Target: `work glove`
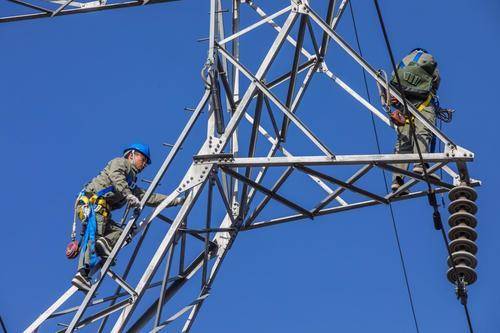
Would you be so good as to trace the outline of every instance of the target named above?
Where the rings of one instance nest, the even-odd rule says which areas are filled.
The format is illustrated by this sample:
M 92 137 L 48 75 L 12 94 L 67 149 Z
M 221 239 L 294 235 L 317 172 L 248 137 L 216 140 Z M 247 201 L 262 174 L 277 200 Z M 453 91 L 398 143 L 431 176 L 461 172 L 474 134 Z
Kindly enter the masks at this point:
M 135 195 L 131 194 L 127 195 L 126 199 L 131 209 L 132 208 L 139 208 L 140 206 L 140 201 Z
M 181 205 L 184 203 L 186 198 L 184 197 L 179 197 L 175 198 L 172 202 L 172 206 L 176 206 Z
M 394 96 L 391 96 L 390 102 L 392 106 L 398 106 L 400 103 L 398 99 Z

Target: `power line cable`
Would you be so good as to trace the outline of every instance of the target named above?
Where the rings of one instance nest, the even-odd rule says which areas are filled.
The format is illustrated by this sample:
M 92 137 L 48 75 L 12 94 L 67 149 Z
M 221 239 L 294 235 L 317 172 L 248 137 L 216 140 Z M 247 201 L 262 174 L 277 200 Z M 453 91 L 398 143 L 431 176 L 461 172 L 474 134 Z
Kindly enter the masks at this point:
M 4 333 L 7 333 L 7 329 L 0 315 L 0 324 Z
M 393 229 L 399 253 L 401 265 L 403 272 L 410 305 L 415 326 L 416 332 L 420 333 L 415 307 L 412 294 L 405 262 L 403 251 L 401 246 L 399 234 L 393 208 L 392 203 L 389 203 L 389 209 L 392 221 Z M 356 23 L 352 1 L 348 2 L 353 23 L 354 31 L 359 54 L 363 57 L 363 55 Z M 378 153 L 381 154 L 381 148 L 377 129 L 373 113 L 370 112 L 373 131 L 375 136 Z M 363 78 L 368 101 L 371 105 L 371 98 L 368 86 L 365 69 L 362 69 Z M 389 188 L 387 182 L 387 177 L 385 171 L 382 170 L 383 179 L 386 192 L 389 193 Z
M 440 230 L 451 262 L 453 271 L 456 272 L 456 266 L 450 249 L 449 242 L 442 223 L 435 192 L 432 188 L 426 166 L 424 163 L 421 150 L 418 144 L 416 144 L 417 150 L 424 174 L 424 178 L 428 188 L 428 195 L 429 203 L 433 208 L 433 218 L 436 230 Z M 397 70 L 392 49 L 382 15 L 378 2 L 378 0 L 374 0 L 374 2 L 384 38 L 398 86 L 399 93 L 401 94 L 404 106 L 404 112 L 405 116 L 408 115 L 408 107 L 405 95 Z M 466 288 L 463 280 L 457 279 L 456 283 L 457 291 L 457 296 L 459 297 L 464 308 L 470 332 L 473 333 L 472 323 L 469 311 L 467 305 L 467 301 L 468 297 Z M 414 123 L 410 117 L 410 131 L 416 143 L 417 141 Z

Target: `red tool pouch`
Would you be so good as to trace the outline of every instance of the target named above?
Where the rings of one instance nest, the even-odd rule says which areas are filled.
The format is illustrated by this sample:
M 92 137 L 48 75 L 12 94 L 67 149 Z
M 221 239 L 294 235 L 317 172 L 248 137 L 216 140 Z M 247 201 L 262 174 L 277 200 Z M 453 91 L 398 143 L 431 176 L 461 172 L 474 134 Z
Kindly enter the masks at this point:
M 405 117 L 401 111 L 397 109 L 390 113 L 390 115 L 391 121 L 397 126 L 404 126 L 406 121 Z
M 74 240 L 69 243 L 66 248 L 66 256 L 68 259 L 72 259 L 76 258 L 79 254 L 80 250 L 79 245 L 77 240 Z

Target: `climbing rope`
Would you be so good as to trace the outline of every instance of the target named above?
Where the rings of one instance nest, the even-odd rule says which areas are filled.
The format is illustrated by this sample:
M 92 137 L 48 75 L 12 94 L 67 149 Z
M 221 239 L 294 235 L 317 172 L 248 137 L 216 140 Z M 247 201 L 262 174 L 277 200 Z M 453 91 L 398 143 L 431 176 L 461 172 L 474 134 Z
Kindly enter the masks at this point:
M 389 202 L 389 209 L 395 238 L 398 249 L 402 269 L 405 281 L 409 301 L 412 313 L 416 331 L 418 333 L 420 332 L 414 303 L 405 262 L 403 251 L 401 246 L 399 234 L 392 204 Z M 352 1 L 348 2 L 353 25 L 358 50 L 361 56 L 363 55 L 356 23 Z M 380 142 L 376 125 L 373 113 L 370 113 L 372 126 L 376 142 L 378 154 L 381 154 Z M 371 105 L 371 99 L 365 70 L 362 68 L 365 89 L 368 101 Z M 389 191 L 387 180 L 386 172 L 382 170 L 383 179 L 386 192 L 388 193 Z
M 433 209 L 433 217 L 435 228 L 441 232 L 450 260 L 449 260 L 452 267 L 453 274 L 458 277 L 459 276 L 457 268 L 454 258 L 450 249 L 450 245 L 442 224 L 441 217 L 439 210 L 435 192 L 432 188 L 428 172 L 425 166 L 421 150 L 418 144 L 416 146 L 420 162 L 423 167 L 424 179 L 428 188 L 428 200 Z M 374 0 L 374 2 L 388 52 L 393 70 L 397 81 L 398 87 L 397 87 L 402 97 L 404 108 L 404 114 L 408 115 L 408 107 L 406 99 L 397 70 L 392 49 L 379 5 L 377 0 Z M 456 281 L 457 294 L 464 308 L 470 332 L 473 333 L 473 329 L 469 311 L 467 305 L 467 292 L 465 288 L 465 283 L 463 277 Z M 410 121 L 410 131 L 413 138 L 417 143 L 415 128 L 413 121 Z

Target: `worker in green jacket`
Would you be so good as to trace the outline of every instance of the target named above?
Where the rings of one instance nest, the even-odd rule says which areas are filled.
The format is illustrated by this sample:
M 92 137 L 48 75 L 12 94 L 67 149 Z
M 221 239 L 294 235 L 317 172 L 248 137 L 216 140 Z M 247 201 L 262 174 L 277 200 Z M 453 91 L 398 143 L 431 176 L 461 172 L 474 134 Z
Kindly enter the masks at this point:
M 111 212 L 128 204 L 130 208 L 140 208 L 140 201 L 145 193 L 143 189 L 136 186 L 137 176 L 147 165 L 151 163 L 150 150 L 147 145 L 136 143 L 129 146 L 124 150 L 123 156 L 112 159 L 101 172 L 87 184 L 79 195 L 75 209 L 75 213 L 83 224 L 84 236 L 80 245 L 82 250 L 79 258 L 78 271 L 72 280 L 72 284 L 83 291 L 88 291 L 91 287 L 89 276 L 90 269 L 95 263 L 97 256 L 107 259 L 123 230 L 111 219 Z M 160 194 L 152 194 L 147 200 L 146 205 L 155 207 L 168 197 Z M 184 198 L 178 197 L 169 206 L 179 205 L 184 202 Z M 89 231 L 90 223 L 95 217 L 95 230 Z
M 436 111 L 435 100 L 440 81 L 440 77 L 435 58 L 424 49 L 418 48 L 413 50 L 406 56 L 402 60 L 398 66 L 397 70 L 405 96 L 408 102 L 412 104 L 430 123 L 435 124 L 436 118 Z M 428 153 L 430 145 L 433 135 L 431 131 L 425 127 L 423 123 L 412 117 L 404 117 L 402 112 L 404 107 L 397 99 L 392 98 L 392 105 L 395 109 L 390 117 L 397 126 L 397 141 L 395 147 L 395 154 L 417 154 L 417 144 L 422 153 Z M 397 191 L 404 183 L 404 176 L 399 173 L 393 173 L 391 188 L 393 192 Z M 424 174 L 424 167 L 428 168 L 428 164 L 424 166 L 420 163 L 416 163 L 413 168 L 413 172 L 420 174 Z M 408 162 L 393 165 L 404 170 L 408 169 Z M 415 130 L 416 142 L 410 130 L 410 121 L 413 121 Z M 391 83 L 394 87 L 398 88 L 397 80 L 393 72 Z M 394 120 L 399 118 L 391 116 L 399 112 L 400 121 Z M 433 177 L 439 177 L 434 174 L 429 174 Z

